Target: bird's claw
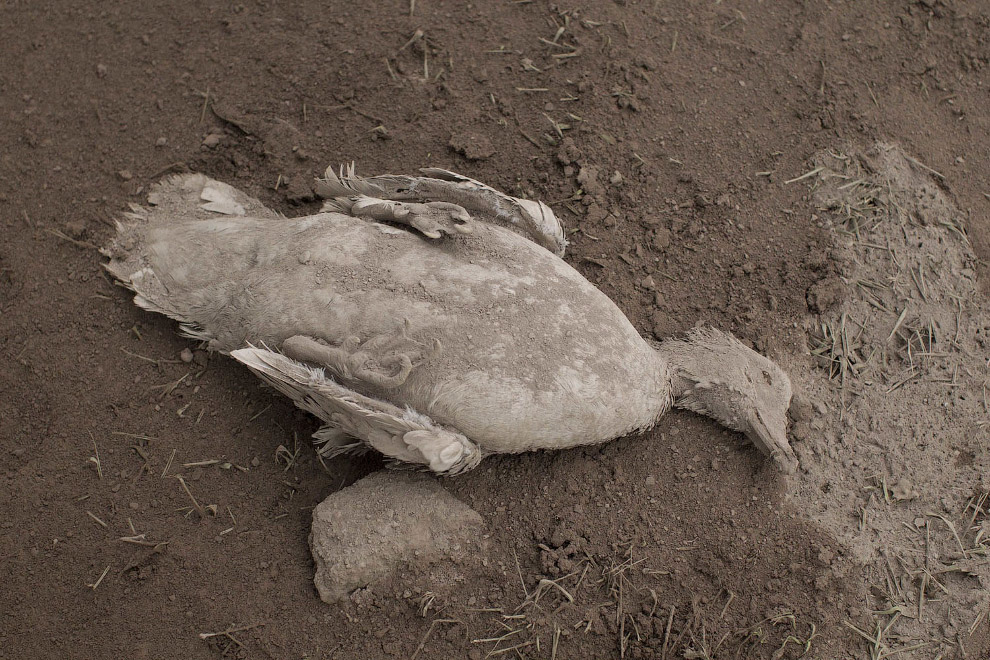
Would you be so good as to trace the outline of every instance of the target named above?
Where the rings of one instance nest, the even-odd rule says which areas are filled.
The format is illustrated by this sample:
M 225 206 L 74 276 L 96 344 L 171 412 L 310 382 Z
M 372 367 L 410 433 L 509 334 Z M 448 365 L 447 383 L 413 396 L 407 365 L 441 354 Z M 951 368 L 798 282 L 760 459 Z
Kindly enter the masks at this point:
M 445 202 L 430 202 L 424 203 L 396 201 L 364 197 L 357 200 L 351 208 L 351 213 L 356 216 L 371 218 L 375 220 L 398 222 L 412 227 L 431 239 L 439 239 L 444 234 L 452 236 L 473 233 L 473 220 L 465 208 L 456 204 Z

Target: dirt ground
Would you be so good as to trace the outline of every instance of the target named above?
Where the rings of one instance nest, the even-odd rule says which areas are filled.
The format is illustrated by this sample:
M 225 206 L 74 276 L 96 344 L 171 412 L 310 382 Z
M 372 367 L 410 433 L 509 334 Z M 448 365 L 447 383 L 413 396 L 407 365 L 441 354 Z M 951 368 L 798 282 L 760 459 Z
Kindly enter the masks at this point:
M 4 507 L 0 522 L 0 657 L 5 658 L 724 658 L 987 658 L 988 448 L 986 298 L 990 252 L 990 10 L 984 0 L 863 2 L 779 0 L 555 2 L 457 1 L 172 3 L 0 2 L 0 393 Z M 441 166 L 552 205 L 569 232 L 567 260 L 616 301 L 642 333 L 665 337 L 705 322 L 735 333 L 791 370 L 798 390 L 793 439 L 803 470 L 786 482 L 739 436 L 689 413 L 670 413 L 654 430 L 600 447 L 487 459 L 474 471 L 442 484 L 484 518 L 490 551 L 476 571 L 441 584 L 403 584 L 355 592 L 345 606 L 319 601 L 307 541 L 313 508 L 330 494 L 382 466 L 374 457 L 318 462 L 308 439 L 318 425 L 228 359 L 201 351 L 166 318 L 143 312 L 104 274 L 97 249 L 112 236 L 113 220 L 167 172 L 200 171 L 238 187 L 288 215 L 316 210 L 311 182 L 327 165 L 353 161 L 364 175 Z M 885 162 L 878 140 L 906 154 Z M 176 474 L 206 513 L 201 520 Z

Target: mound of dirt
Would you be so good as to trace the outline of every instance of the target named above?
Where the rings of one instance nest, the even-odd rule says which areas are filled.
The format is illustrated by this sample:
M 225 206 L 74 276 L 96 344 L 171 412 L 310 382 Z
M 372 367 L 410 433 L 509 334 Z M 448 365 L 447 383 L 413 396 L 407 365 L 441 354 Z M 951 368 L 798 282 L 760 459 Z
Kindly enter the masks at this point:
M 464 580 L 464 567 L 478 569 L 472 565 L 480 562 L 485 550 L 482 517 L 441 488 L 435 477 L 420 474 L 381 471 L 373 474 L 330 496 L 314 509 L 310 543 L 316 567 L 315 584 L 322 600 L 331 604 L 348 597 L 358 599 L 367 597 L 367 590 L 390 593 L 392 581 L 400 583 L 399 593 L 423 580 L 434 590 L 449 590 Z
M 854 622 L 884 656 L 915 650 L 933 657 L 973 649 L 990 605 L 990 455 L 987 451 L 988 321 L 990 308 L 978 291 L 975 256 L 964 229 L 965 217 L 939 185 L 944 177 L 894 145 L 880 143 L 866 150 L 853 147 L 825 152 L 815 158 L 810 200 L 819 219 L 834 233 L 843 300 L 808 327 L 809 361 L 794 360 L 790 370 L 817 414 L 802 413 L 792 429 L 803 472 L 790 500 L 795 508 L 830 531 L 866 567 L 869 615 Z

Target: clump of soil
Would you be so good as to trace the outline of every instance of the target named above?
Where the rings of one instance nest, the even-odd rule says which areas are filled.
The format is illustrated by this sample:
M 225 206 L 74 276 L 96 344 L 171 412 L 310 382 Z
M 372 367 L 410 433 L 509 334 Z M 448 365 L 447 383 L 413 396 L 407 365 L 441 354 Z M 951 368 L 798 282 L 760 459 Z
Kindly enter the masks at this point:
M 879 143 L 867 151 L 853 147 L 823 153 L 815 157 L 810 200 L 835 237 L 843 300 L 809 327 L 810 361 L 795 361 L 790 373 L 803 379 L 803 393 L 795 407 L 794 442 L 803 470 L 790 504 L 831 532 L 866 567 L 870 616 L 854 622 L 884 655 L 924 649 L 924 654 L 948 654 L 975 646 L 972 638 L 990 606 L 990 456 L 987 451 L 987 321 L 990 309 L 978 291 L 975 256 L 964 228 L 964 215 L 939 186 L 944 177 L 894 145 Z
M 483 522 L 480 516 L 440 487 L 435 479 L 424 474 L 376 472 L 330 496 L 314 509 L 310 543 L 316 568 L 314 580 L 321 599 L 332 604 L 372 585 L 377 589 L 392 581 L 425 581 L 437 588 L 449 581 L 448 590 L 465 579 L 456 574 L 465 563 L 476 572 L 483 564 L 471 560 L 485 555 Z

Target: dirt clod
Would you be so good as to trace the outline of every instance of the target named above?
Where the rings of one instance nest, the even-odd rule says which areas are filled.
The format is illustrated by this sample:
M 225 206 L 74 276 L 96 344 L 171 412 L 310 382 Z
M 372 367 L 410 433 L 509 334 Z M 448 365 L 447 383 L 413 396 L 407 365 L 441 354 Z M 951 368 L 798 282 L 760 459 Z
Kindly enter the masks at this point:
M 495 154 L 495 148 L 492 142 L 486 135 L 475 133 L 456 133 L 451 136 L 448 144 L 452 150 L 462 155 L 469 160 L 484 160 Z
M 393 590 L 412 584 L 438 562 L 444 562 L 448 568 L 478 554 L 483 523 L 480 515 L 456 499 L 440 486 L 435 477 L 417 473 L 377 472 L 330 496 L 314 509 L 310 544 L 316 566 L 315 583 L 321 598 L 328 603 L 336 602 L 358 590 L 381 591 L 386 585 Z

